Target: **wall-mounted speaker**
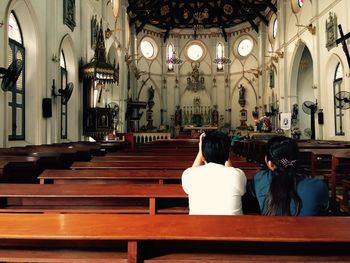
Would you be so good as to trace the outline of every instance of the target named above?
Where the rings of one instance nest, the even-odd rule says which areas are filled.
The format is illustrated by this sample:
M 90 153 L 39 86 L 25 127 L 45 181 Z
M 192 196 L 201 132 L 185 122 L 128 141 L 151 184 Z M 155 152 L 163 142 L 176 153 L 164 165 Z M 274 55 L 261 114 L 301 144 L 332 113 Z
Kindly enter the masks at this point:
M 46 118 L 52 117 L 52 99 L 50 98 L 44 98 L 42 102 L 42 107 L 43 117 Z
M 324 116 L 323 111 L 319 111 L 318 114 L 318 124 L 323 125 L 324 123 Z

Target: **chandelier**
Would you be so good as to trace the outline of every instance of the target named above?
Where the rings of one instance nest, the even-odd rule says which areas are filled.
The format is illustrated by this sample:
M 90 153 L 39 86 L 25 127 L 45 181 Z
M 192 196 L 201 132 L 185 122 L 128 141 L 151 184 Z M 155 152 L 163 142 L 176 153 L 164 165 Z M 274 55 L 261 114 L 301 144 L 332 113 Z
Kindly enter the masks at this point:
M 166 61 L 167 64 L 178 65 L 183 63 L 183 59 L 182 61 L 181 59 L 176 57 L 175 54 L 175 50 L 170 58 L 169 56 L 168 59 Z
M 226 57 L 217 57 L 219 58 L 215 58 L 213 61 L 213 63 L 218 64 L 224 65 L 231 64 L 231 59 Z

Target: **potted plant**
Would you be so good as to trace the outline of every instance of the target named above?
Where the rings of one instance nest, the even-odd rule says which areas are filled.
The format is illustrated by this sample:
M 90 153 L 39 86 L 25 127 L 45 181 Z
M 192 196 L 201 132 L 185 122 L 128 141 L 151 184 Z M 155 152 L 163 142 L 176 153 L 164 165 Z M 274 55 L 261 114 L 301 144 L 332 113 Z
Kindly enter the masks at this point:
M 301 130 L 297 127 L 293 127 L 291 130 L 291 134 L 294 140 L 295 139 L 300 139 L 301 134 Z

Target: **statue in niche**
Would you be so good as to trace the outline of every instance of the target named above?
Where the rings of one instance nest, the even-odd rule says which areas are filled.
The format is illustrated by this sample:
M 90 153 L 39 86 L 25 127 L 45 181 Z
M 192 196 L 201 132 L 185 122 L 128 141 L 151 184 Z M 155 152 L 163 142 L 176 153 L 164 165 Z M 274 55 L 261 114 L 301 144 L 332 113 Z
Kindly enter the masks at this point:
M 189 77 L 187 77 L 187 85 L 186 90 L 196 92 L 200 90 L 204 90 L 205 89 L 204 82 L 205 81 L 203 76 L 199 73 L 199 63 L 192 63 L 192 73 L 189 74 Z
M 259 119 L 259 110 L 257 106 L 255 106 L 255 108 L 253 112 L 252 113 L 253 119 L 256 126 Z
M 239 92 L 239 101 L 238 101 L 242 108 L 244 107 L 246 102 L 245 97 L 245 87 L 241 84 L 240 83 Z
M 91 48 L 95 49 L 97 41 L 99 29 L 99 24 L 97 19 L 97 15 L 93 15 L 91 21 Z
M 177 107 L 176 105 L 175 118 L 175 126 L 181 126 L 182 122 L 182 111 L 179 105 Z
M 298 116 L 298 104 L 293 104 L 292 112 L 291 117 L 291 119 L 292 125 L 296 125 L 297 124 Z
M 212 106 L 215 108 L 212 111 L 212 125 L 214 126 L 218 126 L 219 122 L 219 114 L 217 109 L 217 105 Z
M 64 7 L 63 11 L 64 23 L 65 24 L 73 31 L 75 26 L 76 26 L 75 17 L 75 0 L 64 0 Z
M 337 16 L 333 13 L 331 12 L 330 11 L 328 20 L 326 22 L 326 47 L 328 51 L 336 46 L 336 41 L 338 38 L 337 20 Z
M 147 130 L 153 130 L 156 128 L 153 125 L 153 111 L 152 109 L 154 105 L 155 104 L 153 100 L 155 91 L 152 86 L 148 89 L 148 99 L 147 106 L 148 104 L 148 109 L 146 113 L 147 126 Z

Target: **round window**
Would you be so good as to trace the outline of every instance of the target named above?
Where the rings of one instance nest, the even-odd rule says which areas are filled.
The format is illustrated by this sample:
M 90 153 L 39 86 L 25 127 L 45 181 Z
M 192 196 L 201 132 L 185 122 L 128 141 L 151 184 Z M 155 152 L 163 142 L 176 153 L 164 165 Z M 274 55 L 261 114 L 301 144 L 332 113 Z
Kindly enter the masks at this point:
M 275 39 L 277 35 L 278 26 L 277 17 L 276 17 L 273 23 L 273 38 Z
M 306 0 L 291 0 L 291 4 L 292 10 L 294 13 L 298 13 L 301 9 L 305 1 Z
M 251 39 L 247 38 L 246 38 L 242 40 L 238 43 L 237 51 L 238 53 L 241 57 L 245 57 L 248 56 L 251 52 L 253 48 L 253 41 Z
M 149 59 L 153 59 L 156 57 L 157 53 L 157 48 L 156 44 L 154 40 L 148 37 L 146 37 L 141 41 L 140 48 L 142 54 L 145 58 Z
M 187 45 L 186 54 L 189 60 L 194 61 L 198 61 L 203 59 L 205 54 L 205 51 L 204 44 L 198 41 L 193 41 Z
M 118 17 L 119 13 L 120 1 L 118 0 L 113 0 L 112 3 L 113 13 L 115 17 Z
M 270 19 L 270 20 L 268 28 L 268 38 L 270 43 L 273 44 L 274 44 L 275 40 L 277 36 L 278 24 L 277 15 L 275 14 L 274 13 Z
M 250 55 L 253 49 L 254 45 L 253 39 L 248 35 L 242 35 L 242 36 L 238 38 L 235 42 L 233 47 L 233 51 L 235 56 L 240 59 L 244 59 Z

